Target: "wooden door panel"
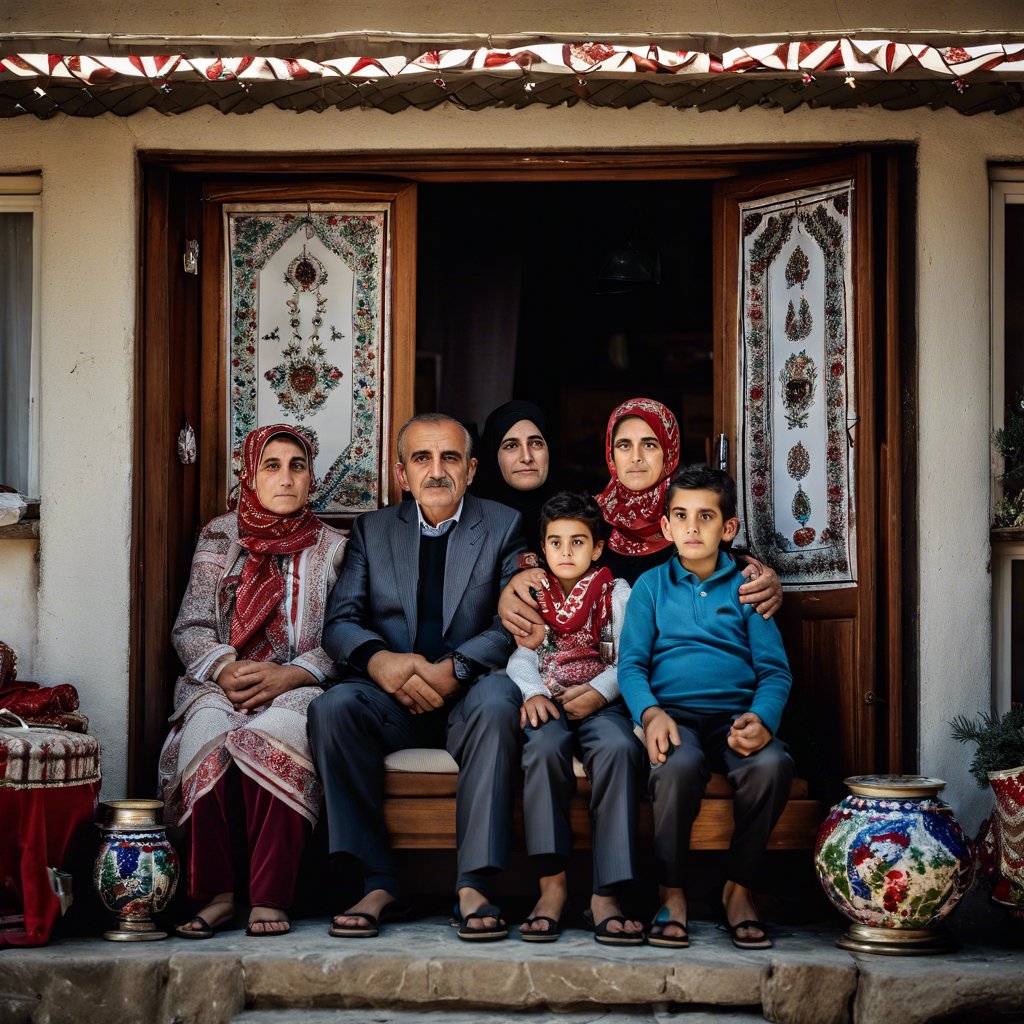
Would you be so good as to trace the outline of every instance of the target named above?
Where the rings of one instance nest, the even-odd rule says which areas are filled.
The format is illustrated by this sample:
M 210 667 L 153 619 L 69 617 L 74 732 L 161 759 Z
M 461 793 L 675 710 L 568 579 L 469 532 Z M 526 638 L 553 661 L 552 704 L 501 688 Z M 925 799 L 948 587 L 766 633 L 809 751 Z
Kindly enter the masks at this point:
M 416 185 L 402 182 L 367 183 L 286 178 L 267 183 L 234 180 L 200 169 L 193 173 L 157 161 L 144 167 L 143 261 L 136 366 L 136 416 L 133 470 L 132 611 L 130 670 L 129 786 L 139 796 L 154 792 L 157 757 L 166 733 L 174 683 L 182 668 L 170 644 L 171 631 L 187 580 L 198 531 L 206 521 L 224 512 L 227 457 L 227 362 L 225 345 L 222 205 L 228 201 L 255 199 L 303 201 L 372 197 L 392 202 L 388 273 L 392 288 L 390 365 L 384 370 L 388 384 L 384 442 L 393 452 L 398 428 L 412 413 L 415 357 Z M 176 452 L 177 435 L 187 420 L 197 432 L 198 459 L 183 466 Z M 182 258 L 189 240 L 199 242 L 199 276 L 184 272 Z
M 891 321 L 878 313 L 889 310 L 897 287 L 894 258 L 879 257 L 876 244 L 873 169 L 869 155 L 860 154 L 844 160 L 719 183 L 715 188 L 715 424 L 731 441 L 729 469 L 736 474 L 737 461 L 751 457 L 742 445 L 740 384 L 743 377 L 743 303 L 757 300 L 741 294 L 741 204 L 784 197 L 846 181 L 853 181 L 849 226 L 849 335 L 852 339 L 853 381 L 847 384 L 847 403 L 859 418 L 847 420 L 855 504 L 847 511 L 851 531 L 855 526 L 856 582 L 787 590 L 780 623 L 794 675 L 794 687 L 783 726 L 784 737 L 796 751 L 799 770 L 831 790 L 847 775 L 885 770 L 891 762 L 893 726 L 887 716 L 893 705 L 891 673 L 898 658 L 899 631 L 883 624 L 899 622 L 899 584 L 886 562 L 898 548 L 899 491 L 886 449 L 898 429 L 893 420 L 899 377 L 898 350 L 893 344 Z M 878 594 L 881 563 L 887 614 L 880 616 Z M 880 617 L 883 621 L 881 657 L 878 646 Z M 796 332 L 789 336 L 794 351 L 799 349 Z M 889 684 L 879 684 L 880 673 L 889 677 Z M 779 341 L 769 333 L 769 345 Z

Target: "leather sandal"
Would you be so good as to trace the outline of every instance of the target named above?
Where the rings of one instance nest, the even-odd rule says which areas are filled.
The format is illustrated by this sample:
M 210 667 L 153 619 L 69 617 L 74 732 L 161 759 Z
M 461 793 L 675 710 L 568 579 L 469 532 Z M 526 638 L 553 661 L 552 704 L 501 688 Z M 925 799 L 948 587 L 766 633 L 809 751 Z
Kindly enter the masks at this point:
M 530 925 L 539 921 L 548 923 L 547 931 L 524 930 L 520 929 L 520 937 L 523 941 L 537 943 L 548 943 L 557 941 L 561 934 L 561 928 L 560 921 L 546 915 L 535 915 L 524 919 L 523 925 Z
M 291 923 L 287 918 L 283 920 L 277 919 L 267 919 L 255 921 L 249 921 L 245 930 L 246 936 L 252 937 L 263 938 L 278 937 L 286 935 L 293 929 Z M 273 930 L 264 929 L 258 930 L 254 930 L 255 926 L 259 925 L 274 924 L 282 923 L 288 925 L 285 928 Z
M 232 913 L 212 925 L 202 916 L 198 914 L 193 916 L 189 921 L 175 927 L 175 934 L 182 938 L 193 939 L 208 939 L 213 938 L 216 932 L 230 928 L 233 922 L 235 910 L 234 905 L 224 901 L 219 901 L 207 906 L 207 913 L 212 907 L 232 905 Z M 200 929 L 187 927 L 197 922 L 201 925 Z
M 494 941 L 508 938 L 508 924 L 502 916 L 500 908 L 487 902 L 473 912 L 463 915 L 457 901 L 452 912 L 452 925 L 458 927 L 457 936 L 464 941 Z M 488 917 L 496 918 L 498 924 L 492 928 L 474 927 L 470 926 L 473 920 L 481 920 Z
M 212 926 L 200 915 L 196 915 L 188 921 L 175 927 L 175 933 L 181 937 L 191 939 L 208 939 L 213 937 L 216 929 Z M 187 927 L 197 922 L 200 924 L 200 928 Z
M 599 922 L 595 922 L 593 913 L 589 908 L 584 911 L 584 920 L 588 929 L 593 932 L 595 942 L 606 945 L 615 946 L 639 946 L 644 944 L 645 938 L 643 932 L 629 934 L 624 932 L 610 932 L 607 927 L 611 923 L 619 923 L 623 925 L 630 919 L 623 915 L 612 915 Z
M 687 925 L 682 922 L 670 918 L 670 914 L 667 907 L 662 907 L 652 921 L 646 932 L 647 944 L 655 947 L 672 948 L 687 948 L 690 944 Z M 665 929 L 671 926 L 680 929 L 683 935 L 672 936 L 664 935 Z
M 340 926 L 334 924 L 333 920 L 328 932 L 332 937 L 349 938 L 370 938 L 378 936 L 382 925 L 389 922 L 398 921 L 408 917 L 412 910 L 411 905 L 399 900 L 393 900 L 383 907 L 378 917 L 367 912 L 346 911 L 335 917 L 352 917 L 364 919 L 366 925 Z
M 764 924 L 756 920 L 745 920 L 733 925 L 725 921 L 724 928 L 729 933 L 733 945 L 737 948 L 743 950 L 758 950 L 772 948 L 775 944 L 768 936 Z M 742 929 L 756 930 L 761 933 L 760 938 L 741 938 L 736 933 Z

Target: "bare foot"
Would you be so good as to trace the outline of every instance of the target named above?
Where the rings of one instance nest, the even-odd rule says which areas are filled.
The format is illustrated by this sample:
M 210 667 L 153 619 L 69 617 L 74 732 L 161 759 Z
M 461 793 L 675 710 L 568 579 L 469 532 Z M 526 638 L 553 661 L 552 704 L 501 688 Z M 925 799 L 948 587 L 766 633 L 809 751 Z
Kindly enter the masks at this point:
M 362 928 L 368 923 L 362 914 L 368 914 L 378 919 L 385 907 L 395 901 L 395 897 L 385 889 L 375 889 L 368 893 L 347 911 L 334 917 L 332 922 L 336 928 Z
M 290 931 L 291 925 L 287 914 L 282 910 L 270 907 L 254 906 L 251 910 L 248 923 L 248 930 L 254 934 L 260 935 L 269 934 L 282 934 Z
M 760 921 L 759 915 L 753 902 L 751 891 L 735 882 L 727 881 L 723 890 L 723 895 L 722 899 L 727 923 L 732 926 L 741 921 Z M 764 930 L 760 928 L 744 928 L 736 930 L 736 938 L 742 940 L 756 940 L 764 938 L 765 934 Z
M 207 904 L 190 920 L 177 927 L 179 931 L 203 931 L 203 925 L 195 919 L 202 918 L 211 929 L 215 929 L 231 919 L 234 915 L 234 893 L 222 893 L 217 895 Z
M 565 871 L 555 875 L 542 877 L 539 881 L 540 896 L 528 918 L 548 917 L 559 923 L 567 900 L 567 887 Z M 520 928 L 521 932 L 545 933 L 551 930 L 550 922 L 543 920 L 534 920 L 523 923 Z
M 593 894 L 589 905 L 596 925 L 610 917 L 622 916 L 622 911 L 618 900 L 612 897 Z M 619 934 L 632 935 L 642 934 L 644 927 L 640 920 L 628 919 L 623 922 L 609 922 L 607 929 L 608 934 L 615 935 Z
M 490 902 L 486 896 L 471 887 L 463 887 L 458 890 L 459 911 L 464 919 L 468 914 L 475 913 L 481 907 Z M 494 917 L 485 917 L 478 919 L 474 919 L 472 929 L 487 930 L 499 928 L 499 919 Z
M 659 886 L 659 896 L 661 904 L 661 908 L 667 911 L 667 916 L 669 920 L 677 921 L 686 927 L 688 920 L 688 910 L 684 890 L 676 887 Z M 657 925 L 660 934 L 666 938 L 686 938 L 686 932 L 675 925 Z

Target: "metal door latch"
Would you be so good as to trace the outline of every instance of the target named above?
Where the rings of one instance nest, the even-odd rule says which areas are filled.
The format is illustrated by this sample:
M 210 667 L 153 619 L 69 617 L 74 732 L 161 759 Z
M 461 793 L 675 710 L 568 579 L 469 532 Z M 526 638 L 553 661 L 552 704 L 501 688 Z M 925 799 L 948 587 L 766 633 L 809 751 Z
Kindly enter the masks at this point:
M 186 418 L 184 427 L 179 432 L 177 440 L 177 450 L 179 459 L 183 465 L 189 465 L 195 463 L 197 456 L 197 445 L 195 432 Z
M 186 274 L 194 275 L 198 275 L 198 264 L 199 244 L 197 240 L 188 240 L 185 253 L 183 255 L 183 269 Z

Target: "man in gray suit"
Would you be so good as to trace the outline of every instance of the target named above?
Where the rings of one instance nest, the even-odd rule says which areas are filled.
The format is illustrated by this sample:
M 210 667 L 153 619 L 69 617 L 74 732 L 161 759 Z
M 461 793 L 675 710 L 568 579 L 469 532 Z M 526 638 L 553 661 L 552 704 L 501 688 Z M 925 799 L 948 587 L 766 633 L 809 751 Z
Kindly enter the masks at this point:
M 397 477 L 415 499 L 364 514 L 354 523 L 343 570 L 329 598 L 322 645 L 337 662 L 347 665 L 348 677 L 311 704 L 308 717 L 313 753 L 324 786 L 332 854 L 364 878 L 363 896 L 351 909 L 334 918 L 330 934 L 345 937 L 375 936 L 380 923 L 399 909 L 399 889 L 383 814 L 383 760 L 389 752 L 408 747 L 446 747 L 460 766 L 456 799 L 460 937 L 470 939 L 504 938 L 508 927 L 485 894 L 489 876 L 508 864 L 514 796 L 522 741 L 519 689 L 503 674 L 489 671 L 505 665 L 514 644 L 496 616 L 498 595 L 518 567 L 518 556 L 525 549 L 519 513 L 466 493 L 476 468 L 469 435 L 457 421 L 440 413 L 414 416 L 399 432 Z

